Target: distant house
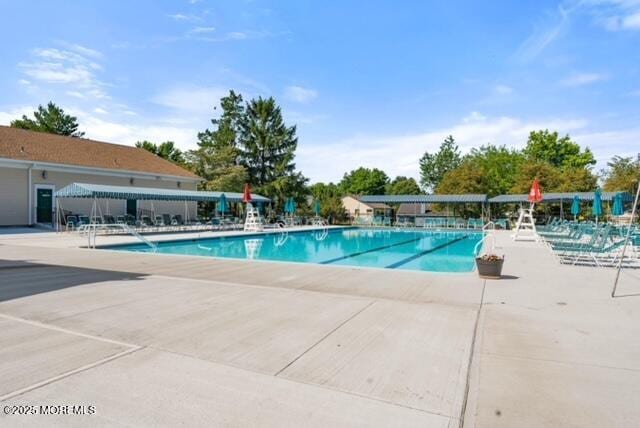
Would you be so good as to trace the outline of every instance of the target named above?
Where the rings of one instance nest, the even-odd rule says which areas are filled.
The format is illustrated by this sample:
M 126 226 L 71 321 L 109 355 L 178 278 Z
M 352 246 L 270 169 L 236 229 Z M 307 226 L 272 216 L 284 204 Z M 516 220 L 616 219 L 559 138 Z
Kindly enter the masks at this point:
M 54 195 L 56 191 L 72 183 L 79 183 L 171 189 L 194 190 L 201 178 L 186 170 L 143 149 L 121 145 L 0 126 L 0 226 L 44 224 L 51 225 L 56 208 Z M 100 201 L 100 209 L 114 215 L 129 214 L 135 215 L 142 206 L 146 207 L 149 201 L 123 200 Z M 92 201 L 85 199 L 70 199 L 61 204 L 61 208 L 74 213 L 89 214 Z M 163 213 L 176 214 L 185 214 L 185 202 L 159 201 L 155 205 L 155 210 Z M 189 214 L 195 216 L 196 202 L 187 202 Z
M 377 216 L 386 217 L 393 217 L 393 208 L 388 205 L 381 203 L 363 203 L 355 196 L 346 196 L 342 198 L 342 203 L 349 217 L 352 219 L 359 217 L 370 217 L 372 218 Z
M 396 213 L 396 221 L 401 221 L 399 222 L 408 221 L 415 222 L 417 219 L 432 216 L 433 214 L 432 208 L 432 204 L 426 203 L 401 203 Z

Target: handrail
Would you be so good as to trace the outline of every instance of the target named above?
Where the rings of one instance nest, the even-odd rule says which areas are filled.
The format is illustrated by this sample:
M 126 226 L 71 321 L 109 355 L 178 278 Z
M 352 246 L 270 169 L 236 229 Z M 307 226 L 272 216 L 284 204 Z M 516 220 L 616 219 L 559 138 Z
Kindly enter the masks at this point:
M 107 224 L 90 223 L 90 224 L 81 225 L 77 231 L 81 234 L 86 231 L 88 239 L 88 248 L 96 248 L 97 229 L 101 229 L 105 230 L 113 228 L 119 228 L 135 237 L 147 245 L 155 251 L 157 250 L 157 244 L 150 241 L 139 233 L 134 229 L 123 223 Z M 93 245 L 91 239 L 93 234 Z
M 494 222 L 492 221 L 490 221 L 483 225 L 482 230 L 485 231 L 486 231 L 491 224 L 492 227 L 491 231 L 495 231 L 495 226 L 496 226 Z
M 495 249 L 495 236 L 492 234 L 486 234 L 488 235 L 484 235 L 482 239 L 475 245 L 473 253 L 475 257 L 476 256 L 478 255 L 478 250 L 480 246 L 487 238 L 491 237 L 492 239 L 492 247 L 491 245 L 492 251 Z
M 487 238 L 492 237 L 491 246 L 492 253 L 495 249 L 495 224 L 493 221 L 489 221 L 482 227 L 483 237 L 475 246 L 473 252 L 474 256 L 478 256 L 478 250 L 481 244 L 483 244 Z M 492 233 L 487 233 L 490 231 Z

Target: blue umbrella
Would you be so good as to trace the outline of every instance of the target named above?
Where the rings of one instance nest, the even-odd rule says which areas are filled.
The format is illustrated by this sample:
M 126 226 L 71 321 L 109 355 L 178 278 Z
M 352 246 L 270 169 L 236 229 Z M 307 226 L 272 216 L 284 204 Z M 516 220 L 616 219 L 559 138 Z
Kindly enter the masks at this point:
M 613 215 L 618 216 L 622 215 L 624 213 L 623 202 L 622 194 L 621 193 L 617 193 L 614 198 L 614 202 L 612 212 Z
M 580 214 L 581 210 L 581 203 L 580 199 L 577 195 L 575 196 L 574 196 L 571 208 L 571 213 L 574 217 L 574 220 Z
M 227 210 L 227 200 L 225 194 L 221 194 L 218 201 L 218 210 L 221 214 L 225 215 L 224 214 Z
M 291 212 L 291 198 L 287 198 L 285 202 L 284 208 L 284 212 L 288 214 L 289 213 Z
M 320 216 L 321 207 L 320 202 L 321 201 L 317 200 L 316 199 L 314 207 L 314 211 L 316 216 Z
M 597 189 L 594 195 L 594 199 L 592 209 L 592 213 L 596 218 L 596 225 L 598 220 L 598 219 L 603 213 L 603 209 L 600 189 Z

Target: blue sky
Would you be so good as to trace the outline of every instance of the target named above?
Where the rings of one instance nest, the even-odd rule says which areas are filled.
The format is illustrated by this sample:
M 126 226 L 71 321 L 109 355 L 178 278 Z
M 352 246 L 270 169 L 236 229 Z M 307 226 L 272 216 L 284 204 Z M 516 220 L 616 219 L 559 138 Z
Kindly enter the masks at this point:
M 195 147 L 196 133 L 208 126 L 218 99 L 232 88 L 246 97 L 274 96 L 283 107 L 286 123 L 298 125 L 299 144 L 297 165 L 312 181 L 339 180 L 343 173 L 360 165 L 382 168 L 390 175 L 418 176 L 418 159 L 425 150 L 435 150 L 446 134 L 453 134 L 464 151 L 487 142 L 522 147 L 530 130 L 547 127 L 570 135 L 596 153 L 601 168 L 613 154 L 630 155 L 640 152 L 640 0 L 530 1 L 401 1 L 230 1 L 178 0 L 174 1 L 105 1 L 101 2 L 3 1 L 0 35 L 5 41 L 0 61 L 0 125 L 34 109 L 39 104 L 52 100 L 77 116 L 87 137 L 130 145 L 143 138 L 155 141 L 174 140 L 183 150 Z

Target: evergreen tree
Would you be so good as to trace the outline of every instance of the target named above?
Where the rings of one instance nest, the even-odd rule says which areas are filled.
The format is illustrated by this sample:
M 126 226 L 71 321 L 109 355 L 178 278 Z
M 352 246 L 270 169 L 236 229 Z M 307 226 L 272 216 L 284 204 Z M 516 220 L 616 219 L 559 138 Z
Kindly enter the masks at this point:
M 220 104 L 222 112 L 219 118 L 212 119 L 213 130 L 208 129 L 198 134 L 198 149 L 190 152 L 188 156 L 191 165 L 195 173 L 207 180 L 204 188 L 208 190 L 216 190 L 241 192 L 248 177 L 246 168 L 240 164 L 240 156 L 241 152 L 238 145 L 238 139 L 240 131 L 240 124 L 244 114 L 243 97 L 231 90 L 228 95 L 220 100 Z
M 84 136 L 84 132 L 79 132 L 78 127 L 77 118 L 73 116 L 64 113 L 64 110 L 50 101 L 45 108 L 41 105 L 38 106 L 38 110 L 34 112 L 34 120 L 25 115 L 20 119 L 13 120 L 10 124 L 11 127 L 25 129 L 35 131 L 75 137 L 80 137 Z
M 260 98 L 252 100 L 247 104 L 245 114 L 239 122 L 240 126 L 239 143 L 241 162 L 247 169 L 250 181 L 257 187 L 264 186 L 282 177 L 293 176 L 295 170 L 294 155 L 297 147 L 296 126 L 288 127 L 284 122 L 280 108 L 272 97 L 266 99 Z

